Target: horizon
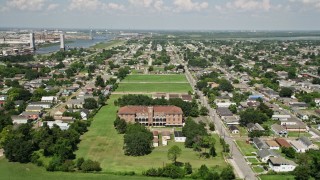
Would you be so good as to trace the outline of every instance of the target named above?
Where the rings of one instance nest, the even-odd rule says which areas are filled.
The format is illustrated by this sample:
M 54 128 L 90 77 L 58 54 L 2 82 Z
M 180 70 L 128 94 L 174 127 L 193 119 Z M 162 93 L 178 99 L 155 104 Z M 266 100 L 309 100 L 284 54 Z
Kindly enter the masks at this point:
M 320 14 L 320 1 L 314 0 L 287 0 L 283 1 L 279 0 L 218 0 L 214 1 L 202 0 L 102 0 L 70 0 L 66 1 L 58 0 L 5 0 L 0 3 L 0 19 L 3 27 L 14 28 L 47 28 L 58 27 L 62 29 L 99 29 L 132 30 L 149 30 L 188 31 L 320 31 L 320 26 L 318 18 Z

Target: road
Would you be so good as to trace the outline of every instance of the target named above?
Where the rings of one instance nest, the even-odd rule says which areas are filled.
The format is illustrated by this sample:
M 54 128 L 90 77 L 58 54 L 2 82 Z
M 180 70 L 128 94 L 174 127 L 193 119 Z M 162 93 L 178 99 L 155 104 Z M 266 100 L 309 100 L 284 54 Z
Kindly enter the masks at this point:
M 257 179 L 256 175 L 255 174 L 244 158 L 237 146 L 236 146 L 234 138 L 229 135 L 228 131 L 214 109 L 212 109 L 203 93 L 195 88 L 196 84 L 195 80 L 191 74 L 187 66 L 179 56 L 176 52 L 175 55 L 175 59 L 176 59 L 181 63 L 179 64 L 183 64 L 185 68 L 185 72 L 186 76 L 194 91 L 197 95 L 198 93 L 201 104 L 206 107 L 209 111 L 209 115 L 210 119 L 214 122 L 216 129 L 216 130 L 220 137 L 224 138 L 225 142 L 230 145 L 230 154 L 231 156 L 229 161 L 233 165 L 235 170 L 240 178 L 244 179 L 253 180 Z M 175 51 L 173 48 L 171 50 Z

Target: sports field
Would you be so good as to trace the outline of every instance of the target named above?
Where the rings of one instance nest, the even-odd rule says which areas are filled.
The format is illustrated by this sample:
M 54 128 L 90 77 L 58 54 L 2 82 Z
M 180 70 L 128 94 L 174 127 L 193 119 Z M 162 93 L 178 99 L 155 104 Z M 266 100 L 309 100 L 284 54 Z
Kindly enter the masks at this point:
M 147 82 L 151 83 L 164 82 L 170 83 L 181 82 L 187 83 L 188 82 L 185 76 L 186 75 L 182 75 L 178 74 L 180 75 L 129 75 L 121 82 L 124 83 L 132 83 L 137 82 L 135 83 Z
M 175 75 L 129 75 L 123 80 L 121 82 L 116 92 L 121 93 L 155 93 L 159 92 L 168 93 L 188 93 L 188 91 L 192 91 L 192 89 L 185 76 L 186 75 L 177 74 Z
M 93 120 L 88 132 L 81 137 L 82 140 L 79 146 L 79 149 L 76 153 L 77 157 L 89 158 L 100 162 L 104 172 L 134 171 L 139 174 L 146 169 L 153 167 L 161 167 L 166 163 L 171 163 L 167 158 L 167 152 L 170 147 L 177 144 L 182 150 L 182 155 L 178 159 L 179 162 L 190 162 L 193 168 L 199 168 L 203 163 L 210 167 L 218 165 L 225 167 L 226 164 L 222 156 L 222 147 L 220 146 L 218 136 L 214 136 L 217 140 L 216 148 L 218 155 L 217 157 L 210 159 L 199 159 L 198 154 L 191 149 L 186 149 L 183 143 L 175 143 L 170 141 L 168 146 L 163 146 L 155 148 L 151 154 L 145 156 L 139 157 L 125 156 L 123 150 L 123 135 L 119 135 L 113 127 L 113 121 L 115 120 L 117 108 L 113 104 L 114 100 L 120 97 L 119 95 L 112 95 L 108 101 L 108 105 L 104 106 L 96 115 Z

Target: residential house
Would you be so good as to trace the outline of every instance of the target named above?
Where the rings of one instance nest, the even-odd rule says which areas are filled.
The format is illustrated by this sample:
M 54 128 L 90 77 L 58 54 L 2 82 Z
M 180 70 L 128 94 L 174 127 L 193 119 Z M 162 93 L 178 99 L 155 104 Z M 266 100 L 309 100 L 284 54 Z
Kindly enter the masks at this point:
M 39 106 L 35 106 L 28 104 L 28 105 L 25 110 L 27 112 L 35 112 L 39 113 L 42 112 L 43 108 L 44 107 Z
M 284 147 L 288 148 L 291 147 L 290 143 L 286 140 L 282 138 L 276 138 L 275 141 L 281 146 L 279 147 Z
M 171 133 L 168 131 L 163 131 L 161 132 L 162 138 L 162 145 L 165 146 L 169 143 L 167 141 L 171 139 Z
M 82 109 L 79 111 L 81 116 L 82 120 L 87 120 L 90 114 L 90 111 L 87 109 Z
M 184 135 L 183 137 L 182 131 L 174 131 L 174 141 L 177 142 L 185 142 L 186 141 L 186 137 Z
M 218 115 L 222 118 L 225 117 L 229 116 L 233 116 L 233 114 L 229 109 L 224 107 L 219 107 L 221 108 L 217 108 L 217 110 L 216 110 Z
M 159 145 L 159 138 L 158 137 L 154 137 L 153 140 L 153 147 L 158 147 Z
M 304 102 L 290 102 L 289 104 L 291 108 L 304 109 L 306 109 L 308 106 L 309 105 Z
M 46 123 L 50 129 L 53 128 L 54 125 L 56 125 L 62 130 L 66 130 L 70 128 L 68 127 L 70 127 L 68 123 L 56 121 L 48 121 L 44 122 L 41 122 L 41 126 L 44 126 Z
M 271 126 L 271 130 L 277 135 L 281 137 L 287 137 L 288 135 L 288 131 L 282 126 L 278 124 L 274 124 Z
M 239 134 L 239 130 L 237 126 L 233 125 L 231 125 L 228 127 L 231 133 L 234 134 Z
M 21 113 L 21 116 L 25 116 L 27 118 L 32 120 L 36 120 L 41 117 L 42 114 L 38 112 L 30 111 L 25 111 Z
M 320 105 L 320 98 L 316 98 L 315 100 L 314 98 L 314 102 L 317 104 L 315 105 L 319 107 Z
M 41 107 L 43 109 L 47 109 L 51 108 L 52 104 L 48 102 L 31 102 L 27 105 L 30 107 Z
M 66 106 L 69 108 L 76 109 L 82 109 L 84 104 L 84 100 L 82 99 L 70 99 L 70 100 L 66 102 Z
M 57 97 L 55 96 L 44 96 L 41 98 L 41 102 L 51 103 L 52 104 L 56 103 L 57 99 Z
M 256 131 L 265 131 L 265 129 L 258 123 L 252 124 L 254 123 L 248 123 L 247 126 L 249 132 Z
M 298 140 L 302 143 L 309 149 L 315 149 L 315 150 L 319 149 L 317 145 L 313 144 L 307 137 L 303 136 L 299 137 Z
M 219 108 L 229 108 L 229 106 L 234 105 L 236 105 L 236 103 L 228 102 L 218 102 L 220 103 L 216 103 L 216 106 Z
M 307 131 L 307 127 L 304 123 L 299 120 L 295 118 L 291 118 L 286 120 L 281 120 L 280 124 L 288 131 L 297 132 L 305 132 Z
M 239 119 L 237 116 L 226 116 L 221 119 L 228 125 L 239 125 L 240 124 Z
M 256 100 L 260 99 L 264 100 L 264 95 L 260 94 L 255 94 L 257 95 L 251 95 L 248 97 L 248 101 L 258 101 Z
M 280 146 L 276 141 L 272 140 L 267 140 L 266 143 L 269 147 L 269 149 L 278 150 L 280 149 Z
M 261 149 L 263 150 L 259 150 L 257 154 L 257 155 L 261 160 L 262 162 L 266 163 L 269 159 L 271 157 L 280 157 L 280 155 L 275 151 L 271 149 Z
M 186 102 L 192 102 L 192 96 L 188 94 L 182 94 L 181 97 L 182 100 Z
M 294 141 L 290 141 L 291 146 L 297 151 L 295 152 L 301 153 L 305 153 L 308 149 L 309 148 L 300 141 L 298 140 L 292 140 Z
M 296 164 L 292 161 L 285 159 L 281 157 L 270 157 L 268 163 L 269 161 L 269 165 L 270 169 L 271 169 L 276 172 L 289 172 L 294 170 L 297 166 L 297 164 Z
M 254 137 L 253 139 L 253 143 L 257 149 L 261 150 L 262 149 L 268 149 L 269 147 L 263 140 L 257 137 Z
M 28 121 L 29 120 L 28 117 L 24 116 L 13 115 L 12 117 L 11 115 L 12 123 L 15 124 L 26 124 Z
M 290 116 L 292 115 L 284 115 L 278 114 L 274 114 L 273 116 L 272 114 L 272 119 L 275 120 L 287 120 L 292 117 Z
M 7 100 L 8 96 L 6 95 L 0 95 L 0 107 L 3 107 L 5 103 Z

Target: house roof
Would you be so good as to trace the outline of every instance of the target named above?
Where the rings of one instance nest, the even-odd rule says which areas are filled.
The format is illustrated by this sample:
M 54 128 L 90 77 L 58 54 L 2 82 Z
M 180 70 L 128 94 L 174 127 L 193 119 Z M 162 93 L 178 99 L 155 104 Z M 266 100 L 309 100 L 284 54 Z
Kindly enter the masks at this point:
M 276 138 L 275 141 L 282 147 L 291 147 L 291 145 L 287 142 L 289 141 L 284 140 L 286 139 L 280 138 Z
M 307 137 L 303 136 L 299 137 L 301 138 L 298 138 L 301 142 L 307 146 L 309 146 L 313 144 Z
M 279 133 L 279 132 L 286 131 L 286 129 L 282 126 L 278 124 L 273 124 L 271 127 L 273 130 Z
M 230 125 L 229 128 L 230 131 L 239 130 L 236 126 L 232 125 Z
M 270 157 L 269 160 L 273 165 L 290 165 L 297 166 L 297 164 L 292 161 L 285 159 L 282 157 Z
M 303 149 L 307 149 L 306 145 L 305 145 L 300 141 L 290 141 L 290 144 L 296 148 L 294 149 L 299 149 L 297 150 Z
M 259 149 L 268 149 L 268 145 L 261 139 L 256 137 L 252 139 L 254 140 L 253 141 Z
M 170 131 L 163 131 L 161 132 L 162 136 L 170 136 L 171 135 Z
M 271 149 L 261 149 L 263 150 L 259 150 L 257 154 L 260 158 L 264 158 L 270 156 L 279 157 L 280 155 L 273 150 Z
M 223 107 L 219 107 L 218 109 L 217 107 L 217 113 L 221 116 L 233 116 L 233 113 L 227 108 Z
M 272 140 L 268 140 L 267 142 L 266 140 L 266 144 L 270 147 L 279 147 L 279 145 L 276 141 Z

